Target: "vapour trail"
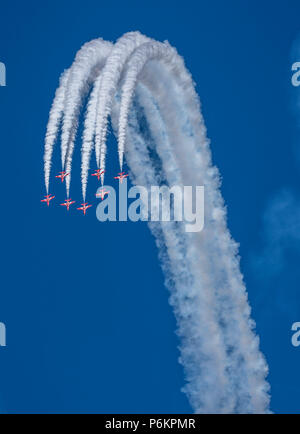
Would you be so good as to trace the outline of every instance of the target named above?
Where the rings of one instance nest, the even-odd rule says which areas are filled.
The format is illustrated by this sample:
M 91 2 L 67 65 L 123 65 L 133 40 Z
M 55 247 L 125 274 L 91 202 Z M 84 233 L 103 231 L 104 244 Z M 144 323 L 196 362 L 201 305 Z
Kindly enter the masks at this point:
M 62 166 L 66 168 L 66 172 L 70 174 L 66 179 L 67 198 L 69 196 L 70 184 L 71 180 L 72 160 L 77 129 L 77 123 L 80 110 L 83 100 L 89 90 L 90 86 L 101 70 L 111 49 L 111 44 L 101 39 L 97 39 L 86 44 L 78 53 L 72 66 L 67 86 L 63 123 L 62 128 L 61 146 L 62 156 Z
M 111 49 L 111 43 L 104 41 L 100 38 L 87 43 L 79 50 L 71 67 L 62 75 L 59 88 L 57 89 L 50 113 L 45 141 L 45 146 L 44 161 L 46 189 L 48 193 L 51 165 L 51 160 L 55 141 L 58 135 L 60 123 L 62 122 L 61 151 L 61 158 L 62 170 L 66 169 L 70 174 L 66 179 L 67 197 L 69 193 L 71 178 L 71 166 L 74 147 L 74 142 L 77 130 L 77 122 L 82 102 L 84 97 L 87 93 L 90 85 L 101 69 Z
M 231 293 L 221 286 L 222 280 L 226 282 L 227 278 L 223 270 L 222 260 L 219 267 L 217 262 L 219 255 L 217 251 L 213 251 L 213 257 L 211 260 L 209 253 L 211 249 L 210 246 L 215 243 L 215 228 L 213 224 L 211 229 L 207 222 L 205 230 L 200 237 L 195 234 L 189 236 L 190 238 L 200 238 L 201 246 L 201 250 L 205 252 L 203 260 L 199 261 L 199 246 L 193 246 L 193 239 L 189 239 L 189 246 L 195 250 L 190 258 L 190 264 L 194 264 L 200 271 L 200 264 L 205 264 L 203 272 L 199 277 L 200 281 L 206 276 L 218 276 L 213 283 L 212 291 L 219 288 L 222 290 L 216 292 L 216 297 L 220 298 L 220 304 L 217 299 L 215 304 L 218 308 L 218 316 L 222 325 L 223 337 L 226 342 L 226 346 L 231 348 L 231 353 L 226 363 L 224 363 L 231 379 L 232 387 L 236 388 L 233 394 L 237 397 L 238 402 L 235 412 L 262 412 L 262 408 L 266 408 L 268 400 L 267 392 L 268 386 L 264 380 L 267 371 L 265 363 L 258 350 L 256 337 L 247 331 L 252 325 L 247 316 L 249 309 L 246 300 L 239 296 L 235 298 L 236 302 L 240 304 L 240 297 L 244 303 L 245 312 L 241 312 L 243 319 L 237 323 L 237 319 L 234 316 L 235 310 L 231 308 L 233 304 Z M 163 81 L 163 75 L 161 70 L 159 76 L 161 102 L 166 104 L 165 117 L 170 113 L 170 107 L 176 107 L 176 102 L 169 94 L 169 98 L 162 94 L 162 89 L 167 88 L 167 81 L 170 82 L 170 78 L 167 74 L 166 82 Z M 176 138 L 181 136 L 179 131 L 174 131 L 172 142 L 175 155 L 179 154 L 182 143 L 188 142 L 181 137 L 176 145 Z M 243 353 L 252 355 L 252 366 L 245 367 L 240 361 L 243 357 Z M 206 197 L 206 209 L 213 209 L 213 213 L 217 216 L 222 214 L 219 208 L 208 206 L 209 194 L 209 188 Z M 246 321 L 246 330 L 242 338 L 239 337 L 239 334 L 234 332 L 244 325 Z M 255 389 L 250 402 L 249 393 L 252 382 L 257 378 L 258 384 L 254 385 Z M 172 118 L 168 125 L 174 126 L 178 125 L 179 119 Z M 209 269 L 209 264 L 205 263 L 205 259 L 209 259 L 213 266 L 211 272 L 207 272 Z M 206 172 L 214 177 L 218 174 L 214 171 L 207 168 Z M 207 212 L 206 221 L 209 222 L 213 219 Z M 223 207 L 223 203 L 219 194 L 219 198 L 214 195 L 216 199 L 221 200 L 219 207 Z M 210 185 L 217 183 L 211 178 L 208 183 Z M 222 227 L 219 238 L 222 239 L 224 231 Z M 229 235 L 228 241 L 229 247 L 233 243 Z M 247 367 L 249 374 L 249 382 L 245 372 Z M 242 294 L 243 285 L 242 280 L 240 286 Z M 207 238 L 207 247 L 203 244 Z M 182 104 L 182 99 L 180 96 L 179 103 Z M 150 77 L 153 77 L 153 71 L 151 71 Z M 209 160 L 208 156 L 202 160 Z M 239 306 L 237 306 L 237 312 L 239 312 Z M 223 275 L 221 280 L 219 274 Z M 206 287 L 209 285 L 206 280 Z M 255 402 L 260 399 L 262 402 Z M 251 339 L 245 340 L 250 336 Z
M 83 201 L 86 202 L 86 196 L 88 176 L 89 172 L 91 155 L 94 147 L 94 142 L 96 123 L 97 106 L 98 96 L 100 88 L 102 78 L 102 74 L 100 72 L 94 83 L 90 98 L 87 106 L 87 110 L 84 125 L 84 129 L 82 141 L 82 147 L 81 152 L 82 156 L 81 173 L 82 189 Z
M 66 167 L 71 169 L 78 119 L 83 99 L 92 86 L 86 113 L 82 150 L 82 189 L 84 200 L 86 196 L 90 159 L 95 140 L 96 159 L 99 168 L 105 169 L 106 141 L 109 115 L 118 141 L 119 158 L 121 170 L 125 153 L 135 183 L 149 187 L 164 182 L 169 185 L 190 186 L 205 185 L 205 229 L 199 233 L 185 233 L 184 223 L 149 223 L 150 229 L 155 237 L 170 294 L 170 301 L 176 316 L 181 343 L 180 350 L 187 383 L 184 389 L 195 411 L 201 413 L 269 413 L 269 386 L 266 380 L 268 369 L 260 348 L 239 263 L 238 246 L 232 239 L 227 226 L 226 208 L 220 192 L 220 179 L 218 171 L 212 164 L 209 144 L 198 98 L 191 75 L 187 70 L 183 60 L 167 42 L 161 43 L 151 40 L 136 31 L 123 35 L 113 47 L 110 43 L 97 45 L 91 57 L 88 50 L 74 62 L 72 75 L 67 78 L 61 90 L 57 91 L 55 116 L 50 111 L 51 131 L 45 152 L 50 161 L 45 162 L 45 181 L 48 190 L 52 151 L 58 132 L 58 126 L 63 114 L 62 157 L 67 158 Z M 141 127 L 141 112 L 146 120 L 150 139 Z M 99 49 L 97 63 L 94 56 Z M 156 154 L 155 160 L 149 156 Z M 67 187 L 71 185 L 69 177 Z
M 60 85 L 56 91 L 55 97 L 53 101 L 49 116 L 45 140 L 44 157 L 44 165 L 45 183 L 47 195 L 49 192 L 49 183 L 51 167 L 51 163 L 53 151 L 54 144 L 57 138 L 58 133 L 61 120 L 63 115 L 65 95 L 66 91 L 66 86 L 69 76 L 69 70 L 66 70 L 62 75 L 60 79 Z
M 171 57 L 175 55 L 175 50 L 165 44 L 159 43 L 155 41 L 151 41 L 143 44 L 138 48 L 135 51 L 128 62 L 127 70 L 122 87 L 122 96 L 119 120 L 118 138 L 120 167 L 122 167 L 123 163 L 126 135 L 126 131 L 128 120 L 128 116 L 138 77 L 145 65 L 145 63 L 154 59 L 158 60 L 163 59 L 171 61 Z
M 95 139 L 96 159 L 98 163 L 98 168 L 105 170 L 106 146 L 106 138 L 108 121 L 108 117 L 110 113 L 113 101 L 123 69 L 128 59 L 137 47 L 149 39 L 138 32 L 131 32 L 126 34 L 116 42 L 112 51 L 106 62 L 103 72 L 98 99 L 96 128 Z M 104 179 L 102 175 L 102 184 Z
M 195 148 L 190 155 L 187 148 L 193 133 L 187 125 L 182 112 L 178 111 L 182 114 L 176 119 L 172 117 L 167 124 L 174 130 L 182 118 L 182 126 L 181 130 L 186 132 L 186 138 L 180 136 L 180 131 L 176 131 L 172 139 L 175 156 L 180 155 L 180 146 L 188 156 L 193 155 L 193 162 L 197 163 L 195 167 L 196 171 L 185 173 L 186 181 L 191 181 L 189 174 L 204 174 L 208 179 L 202 179 L 206 188 L 206 230 L 199 236 L 194 236 L 196 244 L 194 253 L 199 252 L 199 248 L 206 252 L 206 257 L 212 251 L 212 275 L 216 276 L 215 287 L 217 289 L 216 296 L 221 299 L 219 311 L 219 317 L 223 327 L 224 337 L 231 351 L 231 355 L 228 365 L 228 371 L 235 380 L 235 393 L 239 396 L 240 408 L 240 412 L 260 412 L 268 406 L 269 398 L 267 393 L 268 385 L 265 381 L 267 367 L 263 357 L 259 351 L 258 339 L 253 333 L 254 324 L 250 319 L 250 310 L 247 300 L 247 296 L 240 271 L 236 245 L 231 238 L 226 226 L 226 214 L 221 196 L 218 187 L 219 183 L 217 170 L 212 165 L 203 122 L 201 116 L 195 124 L 194 130 L 200 129 L 197 142 L 200 150 L 199 159 Z M 187 98 L 187 108 L 197 108 L 196 112 L 192 113 L 189 119 L 197 119 L 196 115 L 199 111 L 199 104 L 192 92 L 188 92 L 189 75 L 180 74 L 179 76 L 184 79 L 182 83 L 183 89 L 182 95 L 177 89 L 172 93 L 179 96 L 179 104 L 183 107 L 185 98 Z M 170 73 L 166 74 L 166 82 L 163 81 L 163 73 L 162 68 L 157 74 L 160 78 L 159 83 L 161 87 L 157 95 L 161 100 L 161 106 L 166 105 L 165 113 L 166 117 L 172 112 L 177 111 L 176 104 L 171 98 L 172 90 L 168 98 L 163 93 L 163 89 L 169 84 L 171 89 L 176 87 L 171 83 Z M 207 247 L 203 246 L 203 235 L 208 241 Z M 179 158 L 183 169 L 186 170 L 183 158 Z M 155 75 L 152 69 L 150 76 L 150 81 L 154 82 L 152 77 Z M 241 335 L 233 330 L 244 331 Z M 176 138 L 180 140 L 176 148 Z M 246 360 L 242 364 L 240 360 Z M 249 403 L 248 394 L 251 399 Z M 236 380 L 240 377 L 240 382 Z
M 199 390 L 193 404 L 196 411 L 201 411 L 207 413 L 214 413 L 217 408 L 219 413 L 231 413 L 235 410 L 236 401 L 226 374 L 226 352 L 222 340 L 222 335 L 217 319 L 215 301 L 213 297 L 213 289 L 207 283 L 202 289 L 202 293 L 206 297 L 200 302 L 199 296 L 199 281 L 196 280 L 207 266 L 205 257 L 202 258 L 198 273 L 191 279 L 192 273 L 190 262 L 185 260 L 190 253 L 189 242 L 184 231 L 182 226 L 171 223 L 161 223 L 160 229 L 157 223 L 151 223 L 150 228 L 156 239 L 157 244 L 163 253 L 161 257 L 166 278 L 166 283 L 172 293 L 170 301 L 174 309 L 179 327 L 178 332 L 181 338 L 181 360 L 185 368 L 187 377 L 193 386 L 193 393 L 189 393 L 189 397 L 192 403 L 196 383 Z M 138 96 L 145 113 L 157 152 L 162 162 L 162 170 L 169 184 L 182 185 L 180 170 L 171 153 L 172 149 L 167 132 L 163 124 L 163 120 L 151 95 L 144 87 L 139 86 Z M 129 124 L 131 138 L 128 142 L 127 151 L 127 160 L 135 178 L 134 182 L 148 187 L 159 184 L 159 178 L 154 176 L 155 171 L 144 141 L 138 133 L 139 125 L 131 119 Z M 204 389 L 205 391 L 205 398 L 198 399 Z M 197 337 L 193 331 L 194 326 L 197 330 Z M 200 369 L 207 374 L 200 375 Z

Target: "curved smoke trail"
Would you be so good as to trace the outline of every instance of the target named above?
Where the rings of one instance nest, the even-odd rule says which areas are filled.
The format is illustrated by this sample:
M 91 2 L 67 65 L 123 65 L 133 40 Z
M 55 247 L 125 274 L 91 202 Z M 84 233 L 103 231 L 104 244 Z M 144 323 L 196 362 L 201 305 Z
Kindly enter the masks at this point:
M 70 172 L 80 109 L 84 95 L 92 88 L 87 106 L 82 145 L 82 190 L 84 200 L 86 196 L 90 156 L 95 146 L 98 168 L 105 169 L 106 137 L 109 116 L 118 140 L 119 161 L 121 169 L 125 152 L 134 183 L 149 187 L 163 182 L 169 185 L 192 186 L 205 185 L 205 229 L 199 233 L 186 233 L 183 224 L 174 222 L 149 223 L 150 228 L 159 248 L 161 261 L 170 293 L 170 301 L 176 316 L 181 343 L 181 362 L 184 367 L 187 383 L 184 389 L 195 411 L 201 413 L 269 413 L 269 386 L 266 380 L 268 369 L 264 358 L 259 349 L 259 339 L 255 333 L 246 290 L 240 270 L 237 245 L 232 239 L 227 227 L 226 211 L 219 187 L 220 183 L 218 171 L 212 164 L 210 149 L 198 99 L 191 76 L 185 67 L 183 60 L 167 42 L 161 43 L 150 39 L 137 32 L 131 32 L 121 37 L 114 46 L 101 40 L 93 41 L 82 48 L 70 69 L 63 76 L 50 113 L 45 144 L 45 181 L 48 192 L 53 145 L 58 135 L 59 125 L 62 120 L 62 163 Z M 69 193 L 70 176 L 66 187 Z
M 104 67 L 98 99 L 97 116 L 97 122 L 95 134 L 95 142 L 96 158 L 100 169 L 105 170 L 106 146 L 106 139 L 108 119 L 113 102 L 114 97 L 124 68 L 128 59 L 138 46 L 148 40 L 148 38 L 138 32 L 131 32 L 126 34 L 118 40 L 114 46 L 111 54 L 108 58 L 105 67 Z M 104 179 L 102 175 L 102 184 Z
M 56 92 L 56 94 L 50 111 L 45 140 L 44 163 L 45 182 L 47 194 L 49 193 L 49 183 L 52 157 L 54 144 L 58 134 L 59 127 L 63 114 L 66 89 L 69 76 L 69 69 L 62 74 L 60 81 L 60 85 Z

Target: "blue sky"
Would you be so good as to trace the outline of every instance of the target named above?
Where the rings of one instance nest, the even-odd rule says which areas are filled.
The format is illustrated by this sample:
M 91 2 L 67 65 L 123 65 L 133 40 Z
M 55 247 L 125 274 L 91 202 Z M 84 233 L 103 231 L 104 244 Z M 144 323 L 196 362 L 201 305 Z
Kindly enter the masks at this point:
M 0 348 L 0 410 L 9 413 L 67 412 L 132 413 L 186 413 L 192 411 L 185 396 L 180 390 L 184 383 L 182 369 L 178 362 L 178 341 L 174 332 L 176 327 L 158 261 L 156 247 L 145 223 L 100 224 L 92 211 L 85 219 L 78 213 L 66 214 L 64 209 L 42 207 L 39 200 L 44 193 L 42 159 L 44 134 L 51 103 L 61 72 L 70 65 L 76 52 L 83 43 L 96 37 L 114 41 L 126 31 L 137 30 L 159 40 L 168 39 L 184 57 L 196 83 L 211 143 L 214 161 L 221 171 L 223 180 L 222 191 L 228 207 L 229 226 L 234 238 L 240 243 L 242 266 L 262 348 L 269 364 L 273 411 L 283 413 L 299 412 L 299 376 L 300 350 L 291 346 L 291 325 L 300 319 L 298 293 L 300 273 L 297 235 L 299 208 L 299 161 L 297 119 L 293 104 L 297 91 L 290 83 L 292 61 L 291 48 L 300 30 L 300 3 L 292 0 L 283 2 L 234 0 L 171 2 L 167 0 L 139 2 L 65 1 L 37 2 L 8 1 L 1 6 L 0 27 L 0 60 L 7 66 L 7 88 L 0 88 L 0 135 L 2 154 L 2 241 L 0 319 L 7 327 L 8 348 Z M 113 151 L 109 157 L 108 185 L 117 169 L 117 156 Z M 72 198 L 80 200 L 79 177 L 73 176 Z M 288 206 L 278 214 L 276 204 L 282 204 L 286 197 L 290 197 Z M 54 192 L 58 198 L 64 199 L 63 186 L 57 185 Z M 75 158 L 74 171 L 79 170 L 79 158 Z M 60 170 L 58 154 L 55 167 Z M 277 248 L 281 255 L 272 255 Z M 295 230 L 281 230 L 289 226 Z

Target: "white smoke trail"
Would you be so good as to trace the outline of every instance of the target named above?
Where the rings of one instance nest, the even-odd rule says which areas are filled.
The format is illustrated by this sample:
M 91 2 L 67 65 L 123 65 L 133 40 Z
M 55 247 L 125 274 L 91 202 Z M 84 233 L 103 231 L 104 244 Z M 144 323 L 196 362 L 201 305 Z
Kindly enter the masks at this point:
M 45 183 L 47 194 L 49 193 L 49 184 L 51 167 L 51 163 L 53 151 L 54 144 L 57 138 L 60 123 L 63 115 L 65 95 L 66 91 L 66 85 L 68 81 L 69 75 L 69 70 L 66 70 L 62 75 L 60 79 L 60 85 L 57 90 L 52 105 L 49 116 L 45 140 L 44 163 Z
M 231 349 L 231 354 L 228 369 L 236 379 L 239 373 L 244 380 L 235 386 L 240 403 L 239 408 L 241 412 L 262 412 L 268 405 L 267 384 L 264 380 L 267 373 L 267 369 L 264 359 L 258 349 L 258 340 L 251 331 L 253 324 L 249 318 L 250 311 L 244 286 L 237 259 L 237 245 L 232 241 L 226 226 L 226 214 L 221 196 L 218 190 L 218 179 L 217 172 L 212 168 L 206 144 L 205 131 L 202 120 L 198 119 L 195 124 L 195 131 L 200 128 L 197 139 L 198 145 L 202 142 L 201 158 L 197 158 L 197 154 L 195 148 L 191 155 L 188 149 L 189 139 L 193 134 L 190 130 L 185 128 L 186 122 L 180 111 L 181 115 L 177 119 L 171 118 L 167 124 L 173 130 L 172 139 L 175 155 L 180 155 L 180 148 L 184 142 L 184 151 L 190 158 L 190 168 L 196 162 L 196 172 L 191 170 L 185 174 L 186 181 L 191 181 L 189 173 L 194 175 L 201 173 L 205 175 L 204 182 L 206 189 L 206 227 L 204 233 L 199 237 L 193 235 L 195 246 L 195 255 L 200 249 L 206 252 L 206 256 L 212 255 L 211 261 L 214 266 L 210 274 L 216 276 L 214 287 L 218 290 L 217 297 L 221 299 L 219 317 L 222 322 L 224 337 L 227 343 L 227 347 Z M 171 97 L 174 84 L 171 84 L 168 95 L 163 94 L 163 89 L 166 89 L 171 80 L 170 73 L 167 73 L 164 82 L 162 69 L 156 75 L 151 69 L 150 80 L 153 84 L 153 76 L 160 76 L 159 83 L 161 87 L 157 95 L 161 100 L 161 106 L 165 105 L 165 117 L 177 110 L 176 103 Z M 191 119 L 196 119 L 199 112 L 197 101 L 191 87 L 188 93 L 188 83 L 190 79 L 187 74 L 182 84 L 183 93 L 177 89 L 172 93 L 179 96 L 178 104 L 184 106 L 185 98 L 189 95 L 187 108 L 195 107 L 197 111 L 192 114 Z M 186 131 L 186 137 L 181 136 L 180 130 L 174 130 L 180 121 L 182 117 L 182 131 Z M 179 162 L 185 172 L 184 158 L 180 158 Z M 243 330 L 242 334 L 238 335 L 234 330 Z M 250 393 L 251 400 L 248 404 L 247 393 Z M 204 246 L 203 235 L 207 240 L 207 246 Z M 184 79 L 184 72 L 178 76 Z M 244 357 L 245 363 L 240 362 Z M 191 259 L 191 264 L 196 262 Z M 243 374 L 248 373 L 248 377 Z
M 215 238 L 216 224 L 211 225 L 212 217 L 207 212 L 206 217 L 206 227 L 204 233 L 199 236 L 195 234 L 190 234 L 188 243 L 191 254 L 190 255 L 189 264 L 195 267 L 193 275 L 197 276 L 197 272 L 201 273 L 197 277 L 198 283 L 203 280 L 203 276 L 206 276 L 205 288 L 209 288 L 208 276 L 210 279 L 210 292 L 216 292 L 215 296 L 218 299 L 212 303 L 216 306 L 218 313 L 217 317 L 222 324 L 222 339 L 225 343 L 227 348 L 231 347 L 231 354 L 228 360 L 224 360 L 224 364 L 231 378 L 232 385 L 234 385 L 234 379 L 239 378 L 240 384 L 236 385 L 235 394 L 238 400 L 236 407 L 236 411 L 243 412 L 260 412 L 264 406 L 264 402 L 257 406 L 254 402 L 250 402 L 247 397 L 250 387 L 247 383 L 248 379 L 244 372 L 249 372 L 248 378 L 252 379 L 257 377 L 260 384 L 266 386 L 263 380 L 259 377 L 255 371 L 256 368 L 265 375 L 266 372 L 263 363 L 260 367 L 261 359 L 260 354 L 256 348 L 250 351 L 251 345 L 255 344 L 255 340 L 254 336 L 243 344 L 238 334 L 233 333 L 237 330 L 244 325 L 243 320 L 237 320 L 236 316 L 239 310 L 237 305 L 237 312 L 232 308 L 234 305 L 229 287 L 229 294 L 226 293 L 224 286 L 227 278 L 225 274 L 220 278 L 219 273 L 223 272 L 222 255 L 219 259 Z M 251 353 L 255 356 L 254 363 L 254 369 L 250 366 L 246 367 L 240 361 L 243 356 L 244 351 L 246 354 Z M 170 101 L 170 95 L 169 99 L 163 98 L 164 102 L 168 100 L 173 108 L 177 106 L 174 101 Z M 208 204 L 209 196 L 207 193 L 206 198 L 206 209 L 214 209 Z M 178 134 L 178 131 L 173 137 L 172 144 L 176 150 L 176 143 L 175 139 Z M 252 401 L 259 394 L 258 389 L 253 391 Z M 200 262 L 199 254 L 202 250 L 204 256 Z M 210 258 L 211 245 L 215 245 Z M 247 326 L 243 336 L 247 337 Z M 160 72 L 160 84 L 163 76 Z M 197 246 L 197 237 L 201 244 Z M 192 383 L 190 389 L 194 390 L 194 386 Z M 248 303 L 244 302 L 245 310 Z M 263 390 L 263 399 L 266 395 Z M 219 235 L 221 240 L 223 232 Z M 179 146 L 185 141 L 180 141 Z M 214 184 L 211 179 L 210 185 Z M 234 299 L 239 300 L 237 295 Z M 158 124 L 156 120 L 154 127 Z M 240 287 L 243 288 L 242 281 Z M 247 324 L 247 315 L 245 319 Z
M 86 202 L 86 196 L 88 177 L 88 170 L 89 172 L 91 154 L 93 149 L 95 132 L 96 125 L 97 103 L 98 99 L 98 95 L 100 88 L 102 77 L 101 72 L 96 79 L 94 85 L 87 107 L 87 111 L 85 119 L 83 136 L 82 145 L 82 158 L 81 171 L 82 189 L 83 201 Z
M 179 326 L 179 333 L 182 339 L 181 350 L 183 363 L 193 385 L 198 384 L 199 392 L 197 402 L 200 412 L 199 396 L 201 396 L 201 391 L 205 390 L 205 398 L 201 399 L 202 403 L 202 412 L 213 413 L 217 408 L 219 413 L 230 413 L 234 411 L 235 401 L 226 373 L 226 354 L 216 316 L 216 308 L 213 297 L 213 291 L 207 284 L 201 288 L 201 284 L 191 278 L 190 261 L 186 260 L 189 253 L 186 237 L 182 226 L 178 227 L 175 223 L 162 223 L 161 228 L 157 228 L 157 223 L 151 223 L 149 227 L 156 238 L 159 248 L 168 252 L 162 256 L 163 265 L 167 281 L 176 282 L 168 285 L 172 293 L 171 302 L 175 311 Z M 144 88 L 139 85 L 139 96 L 153 135 L 156 149 L 163 163 L 163 172 L 169 183 L 171 179 L 177 186 L 181 184 L 179 170 L 171 152 L 171 147 L 159 113 Z M 134 182 L 140 185 L 150 186 L 159 184 L 159 178 L 155 175 L 155 171 L 144 142 L 138 133 L 138 124 L 130 120 L 131 138 L 128 142 L 127 154 L 127 160 L 135 177 Z M 207 266 L 205 256 L 202 256 L 199 269 L 199 275 Z M 192 328 L 196 327 L 198 337 L 193 333 Z M 203 296 L 202 303 L 199 297 L 199 289 Z M 192 336 L 194 341 L 192 347 L 190 340 Z M 202 369 L 202 375 L 198 374 Z M 119 119 L 115 114 L 114 118 Z M 190 364 L 193 368 L 188 368 Z M 207 339 L 208 334 L 211 338 Z
M 127 71 L 122 88 L 122 97 L 119 120 L 118 138 L 120 167 L 122 167 L 123 163 L 127 124 L 129 111 L 138 77 L 144 67 L 146 62 L 148 62 L 152 59 L 164 59 L 171 61 L 172 56 L 176 54 L 175 50 L 167 45 L 154 41 L 144 43 L 144 44 L 137 48 L 128 62 Z
M 74 146 L 74 142 L 77 130 L 77 121 L 82 101 L 88 90 L 90 84 L 101 69 L 111 49 L 111 43 L 105 41 L 100 38 L 86 43 L 78 52 L 74 61 L 70 69 L 65 72 L 61 78 L 59 87 L 56 92 L 49 118 L 45 142 L 44 165 L 45 163 L 45 181 L 47 193 L 49 188 L 49 182 L 53 147 L 59 131 L 59 126 L 62 119 L 61 156 L 62 170 L 66 167 L 66 171 L 70 173 L 66 180 L 67 194 L 69 197 L 69 191 L 71 178 L 71 165 Z
M 109 55 L 102 74 L 94 77 L 94 87 L 90 97 L 83 136 L 82 161 L 82 186 L 84 199 L 86 194 L 88 170 L 94 135 L 96 139 L 96 156 L 99 168 L 104 168 L 106 149 L 105 145 L 108 117 L 111 113 L 114 128 L 119 140 L 119 160 L 122 168 L 124 150 L 136 184 L 149 186 L 159 184 L 163 178 L 169 185 L 204 185 L 206 194 L 205 201 L 205 229 L 200 233 L 186 233 L 182 224 L 173 223 L 149 224 L 156 239 L 171 296 L 170 300 L 176 315 L 181 343 L 181 361 L 184 367 L 187 381 L 185 390 L 195 411 L 201 413 L 264 413 L 269 411 L 269 387 L 266 381 L 267 366 L 259 348 L 258 338 L 255 334 L 246 292 L 239 266 L 237 246 L 227 229 L 226 210 L 219 189 L 220 182 L 217 169 L 212 166 L 209 145 L 198 99 L 191 76 L 186 69 L 183 60 L 169 44 L 152 41 L 138 33 L 130 33 L 119 40 Z M 76 129 L 75 124 L 79 115 L 79 109 L 85 86 L 79 86 L 79 95 L 69 130 L 70 153 L 68 161 L 71 165 Z M 145 138 L 140 128 L 139 113 L 143 111 L 152 139 Z M 149 148 L 158 155 L 155 161 L 151 160 Z M 135 105 L 132 101 L 136 91 L 138 99 Z M 117 93 L 122 96 L 115 99 Z
M 123 69 L 129 57 L 139 45 L 149 40 L 148 38 L 138 32 L 129 32 L 117 41 L 107 61 L 103 71 L 103 76 L 101 83 L 98 99 L 97 114 L 97 121 L 95 139 L 96 158 L 99 168 L 105 170 L 106 146 L 106 138 L 108 121 L 108 117 L 110 113 L 113 101 Z M 104 179 L 102 175 L 102 184 Z
M 89 87 L 102 68 L 111 49 L 111 44 L 101 39 L 96 39 L 84 45 L 82 49 L 78 53 L 72 66 L 69 79 L 67 85 L 63 123 L 62 127 L 61 150 L 62 165 L 65 165 L 66 171 L 69 175 L 66 180 L 67 197 L 69 193 L 71 178 L 72 160 L 73 155 L 75 138 L 77 130 L 77 121 L 84 96 L 88 93 Z

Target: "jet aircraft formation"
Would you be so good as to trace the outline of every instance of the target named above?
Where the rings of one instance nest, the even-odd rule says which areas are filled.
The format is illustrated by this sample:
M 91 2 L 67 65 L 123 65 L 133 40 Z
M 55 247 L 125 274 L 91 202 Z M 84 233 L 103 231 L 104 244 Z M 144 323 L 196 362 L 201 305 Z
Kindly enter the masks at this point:
M 104 200 L 105 196 L 109 194 L 109 191 L 107 191 L 102 187 L 96 194 L 96 198 L 101 198 L 101 200 Z M 69 211 L 72 204 L 77 203 L 71 199 L 67 198 L 64 202 L 59 205 L 66 207 L 67 211 Z M 56 197 L 48 193 L 40 202 L 46 203 L 49 208 L 50 202 Z M 97 169 L 91 176 L 96 177 L 100 182 L 101 176 L 106 172 L 101 169 Z M 86 210 L 93 206 L 87 203 L 83 203 L 77 210 L 82 211 L 85 216 L 86 214 Z M 122 172 L 117 174 L 119 175 L 113 178 L 118 179 L 121 184 L 125 178 L 129 175 L 124 173 L 126 172 Z M 70 174 L 63 171 L 55 177 L 60 179 L 63 184 L 65 178 Z

